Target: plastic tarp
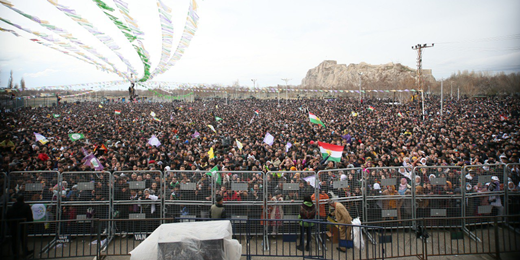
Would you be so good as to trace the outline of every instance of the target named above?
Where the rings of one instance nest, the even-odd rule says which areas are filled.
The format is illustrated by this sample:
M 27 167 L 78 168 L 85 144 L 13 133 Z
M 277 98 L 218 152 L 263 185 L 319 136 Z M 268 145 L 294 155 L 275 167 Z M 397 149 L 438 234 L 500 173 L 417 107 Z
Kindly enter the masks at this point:
M 353 243 L 356 248 L 360 249 L 364 249 L 365 244 L 364 241 L 361 228 L 361 222 L 359 218 L 359 217 L 352 221 L 352 224 L 355 225 L 353 229 L 352 230 Z
M 242 252 L 242 246 L 238 241 L 232 238 L 232 226 L 230 221 L 225 220 L 219 221 L 190 222 L 163 224 L 159 227 L 133 250 L 130 252 L 131 256 L 131 260 L 153 260 L 186 259 L 195 260 L 204 259 L 213 259 L 236 260 L 240 259 Z

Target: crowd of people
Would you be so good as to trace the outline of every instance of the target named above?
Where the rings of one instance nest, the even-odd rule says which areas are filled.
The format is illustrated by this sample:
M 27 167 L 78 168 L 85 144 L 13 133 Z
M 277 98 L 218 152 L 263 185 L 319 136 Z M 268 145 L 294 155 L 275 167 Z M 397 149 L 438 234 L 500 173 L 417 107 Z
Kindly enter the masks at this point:
M 370 196 L 410 194 L 413 181 L 419 195 L 456 194 L 469 187 L 461 187 L 462 180 L 471 185 L 467 191 L 476 192 L 505 189 L 516 192 L 520 189 L 520 165 L 509 165 L 507 180 L 500 173 L 507 164 L 520 162 L 520 130 L 518 97 L 465 98 L 458 100 L 445 100 L 441 117 L 439 98 L 431 97 L 425 100 L 424 121 L 420 100 L 401 104 L 382 99 L 355 100 L 346 98 L 322 99 L 302 99 L 285 101 L 252 99 L 227 101 L 219 99 L 155 103 L 106 101 L 102 103 L 86 102 L 62 104 L 52 107 L 28 107 L 12 112 L 1 112 L 0 168 L 11 180 L 3 194 L 10 202 L 22 194 L 28 201 L 52 201 L 60 197 L 64 201 L 109 201 L 109 189 L 113 189 L 114 201 L 135 200 L 151 202 L 133 205 L 120 204 L 117 209 L 119 216 L 126 217 L 132 213 L 144 213 L 149 217 L 160 217 L 160 206 L 152 203 L 157 200 L 181 200 L 211 201 L 216 194 L 224 201 L 261 201 L 266 195 L 269 201 L 295 201 L 314 194 L 314 185 L 306 179 L 319 170 L 333 170 L 319 176 L 321 195 L 329 197 L 359 197 L 365 193 Z M 317 141 L 344 146 L 340 162 L 324 160 Z M 421 169 L 421 174 L 412 180 L 410 173 L 415 166 L 476 166 L 465 177 L 455 168 Z M 200 215 L 197 204 L 168 210 L 173 215 Z M 298 207 L 292 209 L 273 206 L 269 208 L 269 218 L 283 219 L 284 211 L 297 213 Z M 94 165 L 85 162 L 85 156 L 93 153 L 104 169 L 94 173 Z M 207 173 L 216 166 L 220 173 L 218 185 L 213 187 L 215 175 Z M 309 112 L 315 114 L 325 125 L 309 123 Z M 274 136 L 274 145 L 263 142 L 266 132 Z M 432 178 L 447 178 L 445 185 L 431 184 Z M 486 183 L 478 182 L 479 175 L 491 175 L 493 179 Z M 71 219 L 77 214 L 72 207 L 63 209 Z M 378 206 L 382 208 L 399 208 L 390 201 Z M 41 189 L 26 190 L 26 185 L 40 183 Z M 289 182 L 299 185 L 297 190 L 283 189 Z M 155 135 L 161 145 L 150 145 L 148 140 Z M 348 186 L 334 187 L 336 180 L 347 181 Z M 361 206 L 355 203 L 353 216 L 359 216 Z M 36 141 L 35 133 L 44 136 L 48 142 Z M 74 133 L 82 134 L 82 138 L 74 140 L 68 136 Z M 62 185 L 53 171 L 63 173 Z M 388 185 L 384 179 L 398 179 L 394 185 Z M 231 187 L 233 183 L 246 183 L 239 189 Z M 91 188 L 77 186 L 89 182 L 93 183 Z M 110 181 L 109 172 L 114 172 L 114 180 Z M 143 186 L 133 186 L 134 182 L 143 182 Z M 228 215 L 233 214 L 233 207 L 227 209 Z M 210 149 L 214 150 L 214 158 L 210 158 Z M 79 174 L 66 174 L 69 172 L 90 172 Z M 260 217 L 261 209 L 252 215 Z

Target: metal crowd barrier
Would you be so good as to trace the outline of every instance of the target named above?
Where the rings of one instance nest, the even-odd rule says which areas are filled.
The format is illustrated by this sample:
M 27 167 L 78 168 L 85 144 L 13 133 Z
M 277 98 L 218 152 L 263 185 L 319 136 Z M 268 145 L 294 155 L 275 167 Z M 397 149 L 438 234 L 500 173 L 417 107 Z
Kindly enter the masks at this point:
M 298 233 L 297 225 L 284 225 L 282 220 L 296 219 L 304 195 L 313 195 L 318 211 L 317 218 L 324 218 L 328 212 L 327 197 L 343 204 L 348 210 L 353 218 L 360 217 L 362 224 L 386 221 L 384 225 L 393 225 L 405 228 L 415 228 L 417 224 L 414 219 L 431 218 L 430 224 L 445 228 L 462 226 L 464 231 L 476 241 L 480 239 L 470 227 L 482 224 L 476 221 L 482 216 L 520 215 L 520 192 L 517 187 L 509 187 L 508 178 L 520 179 L 520 164 L 494 164 L 459 167 L 447 166 L 421 166 L 413 169 L 402 167 L 346 168 L 315 172 L 297 171 L 274 172 L 230 171 L 211 173 L 203 171 L 162 171 L 70 172 L 45 171 L 11 172 L 4 176 L 2 183 L 4 193 L 2 197 L 6 205 L 11 205 L 16 195 L 22 195 L 37 213 L 35 229 L 28 231 L 50 237 L 52 247 L 61 236 L 73 236 L 94 230 L 91 218 L 113 219 L 115 222 L 102 222 L 100 232 L 111 238 L 137 232 L 152 232 L 162 221 L 144 222 L 140 225 L 129 225 L 130 220 L 167 218 L 185 221 L 195 218 L 209 218 L 209 208 L 215 203 L 215 195 L 223 195 L 229 219 L 242 219 L 237 225 L 237 234 L 246 234 L 246 224 L 243 219 L 260 219 L 249 231 L 254 234 L 262 234 L 266 250 L 269 244 L 269 235 L 280 233 Z M 511 228 L 513 219 L 503 217 L 498 220 Z M 68 221 L 56 226 L 57 220 Z M 4 217 L 8 207 L 2 207 Z M 0 231 L 5 234 L 5 226 Z
M 256 257 L 302 257 L 302 259 L 379 259 L 415 256 L 425 260 L 429 256 L 489 254 L 499 258 L 502 253 L 520 252 L 520 216 L 500 216 L 461 217 L 453 218 L 419 218 L 401 221 L 416 223 L 415 227 L 397 228 L 397 219 L 376 222 L 372 224 L 353 225 L 341 224 L 316 220 L 305 220 L 310 226 L 311 235 L 309 244 L 306 236 L 299 237 L 301 230 L 296 233 L 284 230 L 267 240 L 261 235 L 255 234 L 251 228 L 261 222 L 265 223 L 279 221 L 275 219 L 228 219 L 232 222 L 234 237 L 242 246 L 242 255 L 248 259 Z M 44 223 L 30 222 L 22 222 L 25 220 L 1 220 L 10 227 L 7 248 L 17 245 L 22 253 L 25 245 L 30 253 L 25 259 L 42 259 L 80 257 L 97 257 L 97 259 L 107 256 L 127 255 L 145 239 L 150 232 L 145 231 L 126 235 L 121 234 L 111 239 L 109 234 L 102 234 L 103 227 L 113 222 L 122 226 L 122 222 L 131 222 L 130 225 L 144 225 L 140 222 L 154 221 L 165 223 L 178 221 L 178 219 L 95 219 L 90 220 L 95 232 L 78 233 L 74 236 L 63 234 L 53 243 L 52 238 L 43 234 L 38 234 L 33 230 Z M 478 223 L 471 226 L 472 232 L 482 239 L 477 241 L 460 227 L 449 226 L 451 222 L 463 222 Z M 338 240 L 342 227 L 346 230 L 353 229 L 352 241 Z M 83 224 L 84 220 L 51 221 L 54 226 L 62 226 L 68 223 Z M 300 225 L 301 219 L 284 219 L 282 225 Z M 245 232 L 241 234 L 235 232 L 241 222 L 245 222 Z M 185 218 L 181 220 L 198 221 L 211 221 L 206 218 Z M 512 229 L 502 222 L 502 217 L 512 220 Z M 3 250 L 0 257 L 6 258 L 11 256 L 9 250 Z M 322 225 L 326 226 L 332 236 L 322 233 Z M 340 246 L 345 252 L 338 250 Z M 320 239 L 324 234 L 326 239 Z

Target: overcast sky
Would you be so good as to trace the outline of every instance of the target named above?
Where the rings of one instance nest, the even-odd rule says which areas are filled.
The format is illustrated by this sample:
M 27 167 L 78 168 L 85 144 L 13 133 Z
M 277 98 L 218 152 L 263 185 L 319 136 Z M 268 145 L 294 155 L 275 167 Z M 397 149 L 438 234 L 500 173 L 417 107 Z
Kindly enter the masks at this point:
M 326 1 L 296 0 L 292 1 L 272 0 L 198 0 L 199 28 L 181 60 L 166 73 L 155 77 L 153 81 L 164 81 L 190 83 L 216 83 L 231 86 L 237 79 L 242 86 L 252 86 L 252 79 L 257 79 L 257 86 L 263 87 L 286 83 L 281 78 L 290 78 L 289 85 L 299 85 L 309 69 L 315 67 L 325 60 L 335 60 L 341 64 L 365 62 L 371 64 L 400 63 L 415 68 L 417 52 L 412 50 L 411 46 L 420 43 L 435 43 L 435 47 L 426 49 L 423 56 L 423 68 L 432 69 L 435 78 L 445 78 L 458 71 L 469 70 L 512 73 L 520 71 L 520 0 L 481 0 L 461 1 L 447 0 L 425 1 L 346 1 L 342 0 Z M 33 36 L 0 21 L 0 28 L 15 29 L 24 38 L 0 31 L 0 87 L 6 87 L 9 73 L 13 69 L 15 83 L 24 77 L 29 88 L 95 82 L 121 79 L 116 75 L 101 72 L 91 65 L 30 41 Z M 45 0 L 10 0 L 19 9 L 67 30 L 84 43 L 93 47 L 115 64 L 122 71 L 126 71 L 126 67 L 111 50 L 106 47 L 84 29 Z M 159 62 L 161 49 L 161 35 L 159 19 L 155 0 L 126 0 L 129 5 L 130 14 L 145 33 L 144 46 L 151 56 L 152 71 Z M 60 4 L 71 7 L 105 33 L 110 35 L 122 49 L 123 54 L 142 75 L 143 67 L 135 51 L 119 31 L 91 0 L 59 0 Z M 173 9 L 174 37 L 174 50 L 182 32 L 188 7 L 189 0 L 162 0 Z M 37 24 L 0 4 L 0 16 L 31 30 L 54 34 Z M 109 6 L 116 7 L 112 0 L 104 0 Z

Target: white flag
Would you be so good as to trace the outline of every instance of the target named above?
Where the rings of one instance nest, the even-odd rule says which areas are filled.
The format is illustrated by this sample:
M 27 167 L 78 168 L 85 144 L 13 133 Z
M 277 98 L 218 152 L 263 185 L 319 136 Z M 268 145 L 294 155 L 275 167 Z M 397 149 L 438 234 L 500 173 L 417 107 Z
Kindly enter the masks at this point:
M 265 143 L 271 146 L 273 145 L 274 141 L 274 137 L 267 132 L 265 137 L 263 141 Z
M 236 139 L 236 143 L 238 148 L 240 149 L 238 150 L 242 150 L 243 146 L 241 142 L 238 141 L 238 139 Z
M 47 144 L 45 143 L 49 142 L 44 136 L 38 133 L 34 132 L 35 138 L 36 136 L 36 141 L 40 142 L 42 144 Z
M 289 142 L 287 142 L 285 152 L 286 150 L 286 154 L 288 151 L 292 146 L 293 145 Z
M 150 146 L 155 146 L 157 147 L 161 145 L 161 144 L 158 138 L 154 135 L 151 135 L 153 136 L 149 139 L 148 144 L 152 145 Z

